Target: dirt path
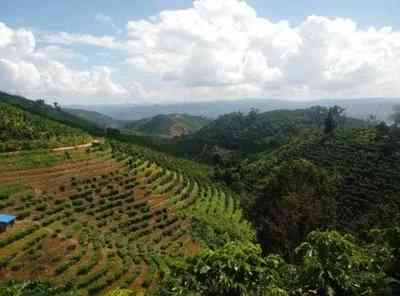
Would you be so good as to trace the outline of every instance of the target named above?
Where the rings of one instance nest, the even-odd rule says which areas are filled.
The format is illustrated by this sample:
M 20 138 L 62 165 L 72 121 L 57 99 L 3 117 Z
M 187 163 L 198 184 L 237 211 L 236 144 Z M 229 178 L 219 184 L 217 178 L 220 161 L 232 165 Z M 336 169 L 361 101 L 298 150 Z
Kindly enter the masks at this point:
M 54 152 L 59 152 L 71 150 L 82 149 L 92 147 L 94 143 L 99 143 L 99 141 L 92 141 L 94 142 L 90 142 L 90 143 L 73 146 L 60 147 L 51 149 L 49 149 L 49 151 Z M 35 150 L 22 150 L 18 151 L 6 152 L 0 153 L 0 156 L 5 155 L 3 156 L 8 156 L 17 155 L 22 153 L 26 153 L 34 151 Z
M 71 150 L 87 148 L 91 147 L 93 144 L 92 142 L 90 143 L 79 145 L 73 146 L 61 147 L 52 149 L 51 151 L 56 152 Z

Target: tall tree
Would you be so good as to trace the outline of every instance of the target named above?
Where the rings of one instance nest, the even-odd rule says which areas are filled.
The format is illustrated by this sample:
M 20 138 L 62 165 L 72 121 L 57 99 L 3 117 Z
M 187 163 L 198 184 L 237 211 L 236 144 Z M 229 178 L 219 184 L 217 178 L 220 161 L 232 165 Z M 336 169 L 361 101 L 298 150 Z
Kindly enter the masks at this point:
M 333 132 L 337 127 L 337 123 L 334 117 L 332 110 L 329 110 L 329 111 L 324 123 L 324 132 L 325 134 L 329 134 Z
M 336 194 L 339 183 L 337 177 L 328 175 L 328 173 L 310 162 L 305 160 L 292 160 L 286 162 L 279 166 L 274 168 L 270 175 L 261 185 L 261 190 L 254 206 L 253 212 L 255 216 L 256 224 L 258 231 L 259 240 L 268 251 L 281 252 L 289 258 L 293 259 L 293 251 L 294 247 L 304 240 L 308 233 L 313 230 L 326 227 L 335 224 L 336 216 Z
M 390 118 L 393 122 L 396 127 L 400 126 L 400 105 L 395 105 L 393 108 L 393 112 L 391 116 L 390 117 Z

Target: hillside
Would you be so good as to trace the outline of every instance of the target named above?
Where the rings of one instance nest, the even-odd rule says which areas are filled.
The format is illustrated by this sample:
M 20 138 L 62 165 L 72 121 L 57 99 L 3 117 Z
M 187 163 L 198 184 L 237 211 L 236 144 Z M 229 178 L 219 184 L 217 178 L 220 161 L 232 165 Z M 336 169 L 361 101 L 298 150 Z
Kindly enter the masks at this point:
M 112 142 L 102 146 L 96 146 L 89 151 L 77 150 L 68 154 L 52 152 L 34 152 L 0 159 L 0 211 L 17 216 L 17 224 L 0 235 L 0 282 L 11 280 L 49 279 L 53 284 L 63 284 L 71 280 L 83 295 L 98 295 L 117 287 L 153 289 L 168 273 L 170 264 L 177 258 L 196 254 L 208 246 L 220 246 L 229 241 L 251 241 L 254 237 L 253 231 L 242 215 L 238 204 L 229 192 L 210 181 L 207 176 L 209 168 L 184 160 L 172 158 L 134 145 Z
M 390 289 L 390 277 L 399 278 L 400 228 L 369 230 L 373 227 L 398 225 L 397 195 L 400 178 L 395 170 L 399 165 L 399 135 L 397 129 L 381 125 L 375 128 L 350 128 L 360 122 L 342 117 L 337 118 L 344 128 L 322 135 L 318 125 L 325 116 L 324 109 L 319 109 L 321 117 L 315 117 L 315 110 L 279 111 L 267 115 L 253 112 L 245 116 L 239 114 L 229 115 L 224 128 L 227 135 L 236 137 L 237 149 L 247 149 L 257 139 L 256 130 L 271 137 L 284 135 L 288 144 L 260 154 L 248 154 L 253 158 L 239 161 L 238 180 L 251 189 L 248 196 L 236 194 L 224 184 L 215 182 L 216 173 L 209 166 L 184 159 L 173 157 L 133 144 L 135 137 L 111 132 L 105 142 L 68 151 L 34 150 L 0 156 L 0 214 L 14 215 L 17 221 L 0 232 L 0 294 L 30 296 L 88 296 L 97 295 L 118 296 L 215 295 L 283 295 L 327 295 L 334 290 L 339 295 L 383 295 L 381 291 Z M 5 104 L 23 116 L 11 121 L 12 127 L 29 119 L 29 126 L 60 132 L 71 128 Z M 369 198 L 373 195 L 379 206 L 359 204 L 360 193 Z M 272 233 L 263 227 L 275 218 Z M 347 230 L 357 237 L 340 233 L 331 229 Z M 219 167 L 215 170 L 226 169 L 230 174 L 232 167 Z M 355 190 L 346 191 L 352 183 Z M 26 123 L 20 130 L 29 130 Z M 213 132 L 209 137 L 218 140 Z M 7 127 L 9 133 L 15 129 Z
M 81 129 L 87 132 L 98 134 L 102 134 L 102 130 L 96 125 L 81 118 L 64 111 L 59 107 L 55 107 L 47 105 L 44 101 L 39 100 L 37 101 L 33 101 L 20 96 L 8 94 L 0 91 L 0 102 L 6 103 L 12 105 L 32 114 L 38 115 L 38 116 L 65 124 L 69 126 Z
M 176 148 L 182 153 L 192 156 L 206 158 L 210 161 L 210 156 L 215 155 L 219 155 L 223 157 L 230 152 L 242 154 L 251 154 L 266 151 L 271 151 L 288 142 L 291 138 L 311 129 L 320 129 L 328 113 L 328 109 L 323 107 L 316 106 L 308 109 L 288 110 L 278 110 L 260 113 L 259 111 L 253 110 L 247 114 L 239 113 L 232 113 L 221 116 L 216 120 L 207 125 L 199 131 L 176 142 Z M 348 126 L 359 126 L 365 124 L 360 120 L 354 119 L 338 114 L 337 119 L 340 124 Z
M 372 228 L 379 227 L 389 227 L 400 222 L 399 208 L 400 176 L 400 136 L 399 129 L 386 127 L 382 124 L 374 128 L 340 129 L 329 135 L 324 135 L 318 132 L 309 133 L 306 137 L 298 138 L 274 152 L 261 154 L 254 161 L 245 163 L 233 170 L 241 176 L 240 182 L 244 183 L 255 192 L 260 188 L 265 188 L 258 194 L 262 196 L 255 203 L 253 211 L 256 211 L 253 218 L 257 219 L 269 212 L 266 208 L 271 206 L 264 192 L 269 192 L 271 187 L 266 188 L 264 184 L 270 184 L 270 178 L 274 176 L 275 172 L 285 167 L 285 175 L 290 176 L 294 167 L 292 162 L 298 160 L 305 160 L 311 162 L 305 166 L 316 166 L 315 170 L 323 170 L 316 175 L 327 174 L 330 185 L 326 181 L 328 187 L 336 192 L 332 194 L 317 194 L 318 201 L 328 196 L 335 199 L 329 203 L 337 208 L 331 213 L 337 215 L 336 219 L 322 225 L 336 228 L 363 236 Z M 290 181 L 284 182 L 284 176 L 279 177 L 280 182 L 286 183 L 280 188 L 291 188 L 290 182 L 301 182 L 303 173 L 300 167 Z M 309 190 L 316 185 L 306 183 Z M 284 202 L 283 207 L 288 207 Z M 314 168 L 308 168 L 308 172 Z M 263 238 L 268 241 L 267 237 Z
M 113 128 L 118 128 L 122 126 L 123 126 L 124 122 L 115 119 L 111 117 L 94 111 L 90 111 L 82 109 L 77 109 L 65 108 L 63 110 L 73 115 L 95 124 L 99 127 L 104 128 L 108 127 Z
M 172 137 L 178 137 L 190 134 L 199 130 L 211 121 L 206 118 L 198 116 L 193 116 L 185 114 L 169 114 L 167 115 L 158 115 L 154 117 L 140 120 L 128 123 L 124 126 L 123 130 L 127 132 L 135 133 L 153 136 Z
M 80 130 L 42 117 L 23 110 L 10 104 L 0 102 L 0 152 L 35 149 L 52 148 L 67 146 L 71 146 L 88 143 L 92 141 L 92 137 Z

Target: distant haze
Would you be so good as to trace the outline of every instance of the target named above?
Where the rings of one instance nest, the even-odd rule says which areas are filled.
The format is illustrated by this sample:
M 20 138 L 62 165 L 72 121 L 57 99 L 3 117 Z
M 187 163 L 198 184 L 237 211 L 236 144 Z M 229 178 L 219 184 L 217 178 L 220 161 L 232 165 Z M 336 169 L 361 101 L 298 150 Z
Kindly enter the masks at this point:
M 253 108 L 263 111 L 269 111 L 279 109 L 290 109 L 305 108 L 317 105 L 329 107 L 335 105 L 339 105 L 345 108 L 347 115 L 358 118 L 365 118 L 370 115 L 374 115 L 380 120 L 387 120 L 392 111 L 393 106 L 400 103 L 400 99 L 374 98 L 362 98 L 358 99 L 351 99 L 345 100 L 327 99 L 315 101 L 303 101 L 301 102 L 295 101 L 264 99 L 246 99 L 230 101 L 222 101 L 172 104 L 164 105 L 79 105 L 67 106 L 70 108 L 76 108 L 94 111 L 107 115 L 119 120 L 136 120 L 162 114 L 181 113 L 204 116 L 210 118 L 215 118 L 223 114 L 239 111 L 245 113 L 249 112 Z

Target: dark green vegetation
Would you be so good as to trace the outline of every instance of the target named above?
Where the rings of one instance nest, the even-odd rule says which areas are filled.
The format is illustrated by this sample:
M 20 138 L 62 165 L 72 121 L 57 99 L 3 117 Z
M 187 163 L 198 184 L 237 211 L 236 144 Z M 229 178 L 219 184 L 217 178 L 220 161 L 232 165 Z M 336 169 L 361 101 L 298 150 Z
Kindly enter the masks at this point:
M 155 294 L 160 295 L 263 295 L 271 296 L 310 295 L 371 295 L 391 295 L 393 280 L 388 273 L 395 274 L 390 269 L 393 262 L 393 255 L 399 251 L 399 227 L 382 231 L 376 231 L 370 235 L 376 239 L 366 242 L 361 242 L 349 235 L 342 235 L 336 231 L 312 232 L 307 236 L 306 240 L 295 249 L 297 264 L 288 264 L 280 256 L 271 254 L 265 257 L 261 256 L 261 250 L 257 245 L 248 244 L 229 243 L 217 250 L 209 250 L 176 265 L 172 270 L 172 276 L 165 281 Z
M 324 123 L 325 118 L 330 111 L 326 108 L 316 106 L 309 109 L 290 110 L 277 110 L 263 113 L 253 110 L 246 115 L 239 112 L 223 115 L 194 134 L 179 140 L 175 144 L 181 152 L 189 155 L 202 158 L 217 164 L 221 164 L 225 158 L 236 157 L 260 152 L 271 151 L 287 143 L 292 138 L 313 129 L 320 128 Z M 342 123 L 349 127 L 363 125 L 363 121 L 344 117 L 341 111 L 335 111 L 332 115 L 337 121 Z M 228 156 L 234 152 L 234 156 Z
M 262 155 L 256 160 L 236 169 L 236 174 L 242 176 L 239 181 L 251 186 L 258 196 L 253 206 L 252 215 L 260 224 L 262 231 L 259 233 L 267 248 L 273 247 L 272 241 L 279 242 L 280 247 L 289 241 L 302 239 L 312 225 L 314 229 L 322 227 L 335 227 L 362 236 L 370 229 L 376 227 L 386 227 L 399 224 L 400 202 L 399 196 L 400 188 L 400 153 L 400 134 L 398 129 L 381 125 L 374 128 L 354 129 L 348 130 L 340 129 L 329 135 L 314 132 L 285 146 L 270 154 Z M 280 226 L 284 222 L 302 228 Z M 321 217 L 330 217 L 328 221 L 321 221 Z M 282 240 L 284 232 L 290 239 Z M 287 233 L 284 227 L 289 228 L 293 233 Z M 268 234 L 272 232 L 277 235 L 266 235 L 265 230 Z M 257 184 L 256 189 L 249 184 Z M 303 160 L 297 163 L 292 160 Z M 297 238 L 293 235 L 302 235 Z
M 32 114 L 10 104 L 0 102 L 0 152 L 48 148 L 54 148 L 64 146 L 71 146 L 81 144 L 85 144 L 91 141 L 91 137 L 87 134 L 78 129 L 70 127 L 48 119 Z
M 128 123 L 124 126 L 123 130 L 130 133 L 135 133 L 153 136 L 172 137 L 178 137 L 184 135 L 190 134 L 199 130 L 211 121 L 205 117 L 186 115 L 188 114 L 169 114 L 167 115 L 158 115 L 154 117 L 140 120 Z
M 400 279 L 400 200 L 400 132 L 396 123 L 391 126 L 347 118 L 339 106 L 329 109 L 317 106 L 309 109 L 290 111 L 280 110 L 264 113 L 253 111 L 246 115 L 234 112 L 208 124 L 192 135 L 170 140 L 126 135 L 115 129 L 107 129 L 105 143 L 71 151 L 32 150 L 0 159 L 0 210 L 17 216 L 17 223 L 0 234 L 0 296 L 19 295 L 110 295 L 114 296 L 143 295 L 288 296 L 334 295 L 353 296 L 396 295 L 396 279 Z M 158 152 L 142 146 L 148 146 L 207 160 L 214 168 L 200 163 Z M 26 124 L 20 126 L 24 134 L 30 130 Z M 49 118 L 44 116 L 38 121 L 42 124 Z M 56 106 L 52 112 L 63 112 Z M 13 128 L 5 127 L 10 134 Z M 160 132 L 153 126 L 150 130 Z

